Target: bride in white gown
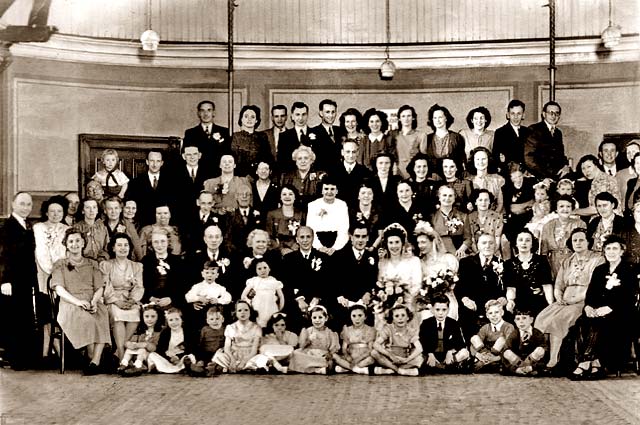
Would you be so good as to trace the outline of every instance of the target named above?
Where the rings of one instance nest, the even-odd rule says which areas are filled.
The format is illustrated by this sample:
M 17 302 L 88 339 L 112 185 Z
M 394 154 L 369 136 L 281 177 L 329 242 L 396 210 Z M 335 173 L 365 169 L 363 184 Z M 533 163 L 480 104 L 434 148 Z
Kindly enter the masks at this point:
M 417 224 L 414 232 L 416 236 L 417 244 L 420 253 L 422 272 L 427 284 L 431 286 L 440 273 L 451 271 L 457 277 L 459 262 L 455 255 L 448 253 L 440 236 L 428 222 L 421 221 Z M 449 298 L 450 302 L 448 317 L 458 320 L 458 303 L 453 292 L 453 285 L 444 294 Z M 423 319 L 433 316 L 429 308 L 422 313 Z

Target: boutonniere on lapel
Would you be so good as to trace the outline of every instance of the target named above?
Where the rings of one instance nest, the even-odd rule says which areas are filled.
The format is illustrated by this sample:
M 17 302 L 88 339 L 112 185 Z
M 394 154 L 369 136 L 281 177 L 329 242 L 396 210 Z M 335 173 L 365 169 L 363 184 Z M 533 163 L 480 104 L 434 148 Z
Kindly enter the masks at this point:
M 605 288 L 608 290 L 614 289 L 613 288 L 621 285 L 621 280 L 617 277 L 617 273 L 614 273 L 610 275 L 606 275 L 607 281 Z
M 227 258 L 221 258 L 217 260 L 217 265 L 222 269 L 222 273 L 225 273 L 226 267 L 229 267 L 230 263 L 230 260 Z
M 500 259 L 491 262 L 493 271 L 496 275 L 498 279 L 498 283 L 502 286 L 503 285 L 502 278 L 504 270 L 504 262 Z
M 320 209 L 319 213 L 318 214 L 319 217 L 323 217 L 329 213 L 324 209 Z
M 310 132 L 308 135 L 308 138 L 313 141 L 314 139 L 315 141 L 317 137 L 315 133 Z
M 253 214 L 254 218 L 259 218 L 261 214 L 260 211 L 256 210 L 253 210 Z
M 421 213 L 417 213 L 413 215 L 413 221 L 417 223 L 423 220 L 423 215 Z
M 310 172 L 308 176 L 310 181 L 315 181 L 317 178 L 317 174 L 314 172 L 311 173 Z
M 212 135 L 212 138 L 219 143 L 221 143 L 225 140 L 219 132 L 217 132 Z
M 368 256 L 368 261 L 371 266 L 374 266 L 375 264 L 375 260 L 371 255 L 369 258 Z
M 170 265 L 163 260 L 159 260 L 159 264 L 157 266 L 158 273 L 164 276 L 165 275 L 166 275 L 168 270 L 170 270 Z
M 316 271 L 320 271 L 322 264 L 322 259 L 320 258 L 313 258 L 311 262 L 311 268 Z
M 212 217 L 212 222 L 216 223 L 217 225 L 219 222 L 219 221 L 218 217 L 214 217 L 216 216 Z
M 121 224 L 118 224 L 116 228 L 116 232 L 119 233 L 124 233 L 126 232 L 126 228 L 125 225 Z

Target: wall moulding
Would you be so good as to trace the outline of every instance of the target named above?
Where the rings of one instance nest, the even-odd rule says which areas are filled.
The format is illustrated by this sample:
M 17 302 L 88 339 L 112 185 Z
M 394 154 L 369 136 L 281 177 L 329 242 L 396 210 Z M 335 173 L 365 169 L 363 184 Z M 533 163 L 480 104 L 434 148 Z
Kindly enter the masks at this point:
M 226 44 L 160 44 L 159 49 L 151 54 L 142 51 L 139 43 L 61 35 L 56 34 L 46 43 L 27 43 L 10 46 L 13 56 L 75 62 L 147 67 L 227 69 Z M 548 43 L 544 41 L 520 41 L 516 42 L 415 45 L 400 45 L 391 47 L 391 57 L 399 69 L 474 67 L 472 66 L 543 65 L 548 63 Z M 378 68 L 384 56 L 384 45 L 236 45 L 234 52 L 234 64 L 236 69 L 281 69 L 292 70 L 315 69 L 367 69 Z M 622 38 L 620 45 L 610 51 L 603 48 L 599 39 L 584 39 L 558 40 L 556 44 L 556 61 L 558 65 L 578 63 L 606 63 L 636 61 L 640 59 L 638 35 Z

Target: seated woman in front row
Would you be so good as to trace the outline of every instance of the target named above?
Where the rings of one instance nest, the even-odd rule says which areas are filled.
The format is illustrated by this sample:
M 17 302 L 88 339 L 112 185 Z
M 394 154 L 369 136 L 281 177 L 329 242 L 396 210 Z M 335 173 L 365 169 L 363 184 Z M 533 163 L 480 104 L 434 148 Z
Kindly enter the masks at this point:
M 78 349 L 86 347 L 88 356 L 90 361 L 84 371 L 84 375 L 94 375 L 99 373 L 100 361 L 105 344 L 110 344 L 111 340 L 107 307 L 102 302 L 104 287 L 104 280 L 96 261 L 83 257 L 83 251 L 86 241 L 81 231 L 74 228 L 68 228 L 65 233 L 63 244 L 67 249 L 67 257 L 54 263 L 50 285 L 61 299 L 57 321 L 74 348 Z

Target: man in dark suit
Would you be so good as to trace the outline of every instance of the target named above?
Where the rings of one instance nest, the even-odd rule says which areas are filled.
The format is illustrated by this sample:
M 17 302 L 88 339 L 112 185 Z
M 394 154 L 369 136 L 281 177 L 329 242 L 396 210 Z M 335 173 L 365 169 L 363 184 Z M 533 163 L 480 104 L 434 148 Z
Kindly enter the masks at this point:
M 183 237 L 183 251 L 189 253 L 204 249 L 205 245 L 202 236 L 205 229 L 212 225 L 217 226 L 224 230 L 226 227 L 225 221 L 223 217 L 213 212 L 214 201 L 214 197 L 212 193 L 207 191 L 201 191 L 197 199 L 194 203 L 196 207 L 189 217 L 181 224 L 181 233 Z
M 137 205 L 137 211 L 138 221 L 142 227 L 154 223 L 156 218 L 156 207 L 161 204 L 165 204 L 174 209 L 175 203 L 173 196 L 174 190 L 172 185 L 171 176 L 162 169 L 163 163 L 163 155 L 161 151 L 157 150 L 151 150 L 148 154 L 146 162 L 148 169 L 147 173 L 139 175 L 130 181 L 127 193 L 127 197 L 135 201 Z
M 223 244 L 223 231 L 216 225 L 211 225 L 204 229 L 203 239 L 205 246 L 203 249 L 199 249 L 191 253 L 186 257 L 186 261 L 188 273 L 185 279 L 188 280 L 188 290 L 194 284 L 202 281 L 202 274 L 203 266 L 206 261 L 215 261 L 220 267 L 219 271 L 220 275 L 216 282 L 226 287 L 232 279 L 235 270 L 243 265 L 237 264 L 236 257 L 229 252 Z
M 342 145 L 341 153 L 343 160 L 331 169 L 330 173 L 338 184 L 338 197 L 346 202 L 349 207 L 354 207 L 358 205 L 358 194 L 360 186 L 367 180 L 371 178 L 371 171 L 365 166 L 356 162 L 359 146 L 355 140 L 345 140 Z
M 521 101 L 517 99 L 513 99 L 508 104 L 506 117 L 508 122 L 495 131 L 492 153 L 495 163 L 498 164 L 500 174 L 507 175 L 508 171 L 507 167 L 510 161 L 516 162 L 524 165 L 524 145 L 530 130 L 526 126 L 521 125 L 525 117 L 525 104 Z
M 236 194 L 236 199 L 238 206 L 234 211 L 228 214 L 225 218 L 226 229 L 225 230 L 225 244 L 228 250 L 238 255 L 247 249 L 247 237 L 251 231 L 257 228 L 264 228 L 265 224 L 264 219 L 259 211 L 255 209 L 251 206 L 252 190 L 250 186 L 242 185 Z
M 317 135 L 312 147 L 316 155 L 315 168 L 321 170 L 328 171 L 340 162 L 341 141 L 343 133 L 340 127 L 333 125 L 337 116 L 337 103 L 329 99 L 323 99 L 319 105 L 319 115 L 321 119 L 321 123 L 317 126 L 310 129 L 310 131 Z
M 326 280 L 326 271 L 328 267 L 329 257 L 312 247 L 314 232 L 310 227 L 300 226 L 296 233 L 296 240 L 299 246 L 298 250 L 291 252 L 284 256 L 281 269 L 287 272 L 281 276 L 284 284 L 285 309 L 292 319 L 287 322 L 297 327 L 291 331 L 298 332 L 304 325 L 304 316 L 310 304 L 323 304 L 329 300 L 330 288 Z
M 263 132 L 267 137 L 273 158 L 277 158 L 280 134 L 286 130 L 286 123 L 288 116 L 287 106 L 279 104 L 280 105 L 274 105 L 271 109 L 271 115 L 273 126 L 270 128 L 263 131 Z
M 317 137 L 315 133 L 311 132 L 307 125 L 309 108 L 304 102 L 293 102 L 291 109 L 291 117 L 294 127 L 287 130 L 280 134 L 277 156 L 278 169 L 282 172 L 290 171 L 295 169 L 295 163 L 292 158 L 293 151 L 301 145 L 310 146 L 313 150 L 313 144 Z
M 542 121 L 528 127 L 530 131 L 527 137 L 524 148 L 524 158 L 525 164 L 531 173 L 540 179 L 547 178 L 558 179 L 571 172 L 565 152 L 564 147 L 562 133 L 557 127 L 561 113 L 561 108 L 559 104 L 551 100 L 544 105 L 542 115 Z
M 375 287 L 377 278 L 378 266 L 377 256 L 366 249 L 369 238 L 369 232 L 368 225 L 363 222 L 355 222 L 350 229 L 350 243 L 332 255 L 329 281 L 333 284 L 331 304 L 336 305 L 334 312 L 339 328 L 349 324 L 349 308 L 354 302 L 362 301 L 365 306 L 369 304 L 370 293 Z
M 194 127 L 186 130 L 183 143 L 185 145 L 197 145 L 202 155 L 201 164 L 209 170 L 215 175 L 219 175 L 219 171 L 218 167 L 221 156 L 225 153 L 229 153 L 231 149 L 231 139 L 227 128 L 219 126 L 214 123 L 215 113 L 215 105 L 213 101 L 207 100 L 203 100 L 197 106 L 197 112 L 200 123 Z
M 506 297 L 506 293 L 502 279 L 503 264 L 495 254 L 496 241 L 493 235 L 483 233 L 478 239 L 477 245 L 479 253 L 475 255 L 463 258 L 460 262 L 459 273 L 459 280 L 454 290 L 456 297 L 461 303 L 459 307 L 459 321 L 467 341 L 477 333 L 480 327 L 486 322 L 484 307 L 488 300 Z
M 196 145 L 183 145 L 182 150 L 182 157 L 184 161 L 181 161 L 171 172 L 172 187 L 174 191 L 173 195 L 179 208 L 175 209 L 176 222 L 182 226 L 193 216 L 197 209 L 196 201 L 203 187 L 204 181 L 213 177 L 211 170 L 206 167 L 200 165 L 201 153 Z
M 34 294 L 38 293 L 37 273 L 35 258 L 35 242 L 33 233 L 26 220 L 32 209 L 32 198 L 30 194 L 24 192 L 20 192 L 15 195 L 12 204 L 12 213 L 0 231 L 0 315 L 2 326 L 0 326 L 0 344 L 5 350 L 5 358 L 15 370 L 22 370 L 33 365 L 39 356 L 39 339 L 37 333 L 37 324 L 34 309 Z

